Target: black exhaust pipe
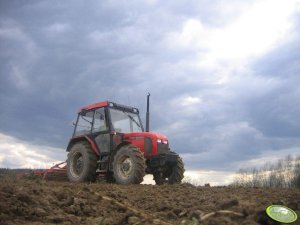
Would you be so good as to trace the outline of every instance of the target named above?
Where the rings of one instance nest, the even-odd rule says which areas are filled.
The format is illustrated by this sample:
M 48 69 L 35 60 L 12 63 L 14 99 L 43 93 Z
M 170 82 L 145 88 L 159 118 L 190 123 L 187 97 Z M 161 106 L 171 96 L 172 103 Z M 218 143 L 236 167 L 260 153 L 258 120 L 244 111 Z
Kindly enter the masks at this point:
M 150 93 L 148 93 L 147 98 L 147 104 L 146 119 L 146 132 L 149 132 L 149 121 L 150 123 L 149 119 L 150 121 L 149 114 L 150 114 L 149 111 L 149 103 L 150 99 L 149 101 L 150 95 Z

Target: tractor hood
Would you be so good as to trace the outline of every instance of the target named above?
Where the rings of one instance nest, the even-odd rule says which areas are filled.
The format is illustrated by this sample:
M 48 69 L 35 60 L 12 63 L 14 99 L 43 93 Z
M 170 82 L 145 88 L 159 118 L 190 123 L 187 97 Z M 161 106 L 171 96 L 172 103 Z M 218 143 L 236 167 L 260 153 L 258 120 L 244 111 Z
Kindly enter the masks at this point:
M 151 138 L 153 140 L 161 140 L 163 142 L 167 142 L 168 140 L 166 136 L 162 134 L 151 132 L 136 132 L 132 133 L 125 133 L 123 137 L 125 139 L 134 139 L 138 138 L 147 137 Z
M 150 132 L 138 132 L 134 133 L 128 133 L 124 134 L 123 139 L 131 143 L 140 149 L 144 153 L 146 157 L 149 156 L 155 156 L 168 153 L 170 151 L 169 147 L 169 143 L 167 137 L 164 135 L 158 133 Z

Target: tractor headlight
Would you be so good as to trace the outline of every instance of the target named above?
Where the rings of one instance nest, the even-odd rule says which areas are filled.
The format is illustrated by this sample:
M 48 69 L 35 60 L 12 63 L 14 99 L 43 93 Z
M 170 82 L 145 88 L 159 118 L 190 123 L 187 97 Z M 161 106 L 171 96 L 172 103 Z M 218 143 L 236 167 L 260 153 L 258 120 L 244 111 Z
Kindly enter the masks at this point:
M 157 139 L 157 143 L 169 144 L 168 143 L 168 141 L 167 140 Z

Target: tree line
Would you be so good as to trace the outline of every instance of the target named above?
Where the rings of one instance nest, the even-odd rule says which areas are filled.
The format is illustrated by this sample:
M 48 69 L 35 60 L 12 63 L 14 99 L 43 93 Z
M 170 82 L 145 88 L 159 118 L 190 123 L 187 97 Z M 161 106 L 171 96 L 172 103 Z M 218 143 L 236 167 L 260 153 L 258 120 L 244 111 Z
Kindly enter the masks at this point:
M 239 169 L 233 182 L 231 186 L 250 187 L 263 187 L 286 188 L 300 188 L 300 155 L 298 156 L 287 155 L 286 157 L 277 161 L 273 163 L 269 162 L 265 163 L 263 167 L 257 168 L 256 167 L 250 168 L 245 168 Z

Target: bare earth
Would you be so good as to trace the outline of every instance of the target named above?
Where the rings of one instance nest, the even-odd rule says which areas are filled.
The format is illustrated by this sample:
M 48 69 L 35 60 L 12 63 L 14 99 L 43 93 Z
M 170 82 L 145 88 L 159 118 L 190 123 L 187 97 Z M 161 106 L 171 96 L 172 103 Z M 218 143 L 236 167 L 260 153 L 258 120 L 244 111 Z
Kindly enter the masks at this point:
M 0 178 L 0 224 L 5 225 L 32 224 L 108 224 L 169 224 L 194 225 L 198 224 L 215 225 L 243 225 L 266 224 L 279 224 L 268 218 L 264 212 L 267 206 L 273 203 L 283 204 L 295 210 L 300 216 L 300 189 L 272 189 L 250 188 L 210 187 L 195 187 L 189 184 L 156 186 L 152 185 L 120 185 L 103 183 L 83 184 L 77 184 L 66 182 L 20 179 L 16 180 L 9 178 Z M 293 224 L 300 224 L 299 219 Z

